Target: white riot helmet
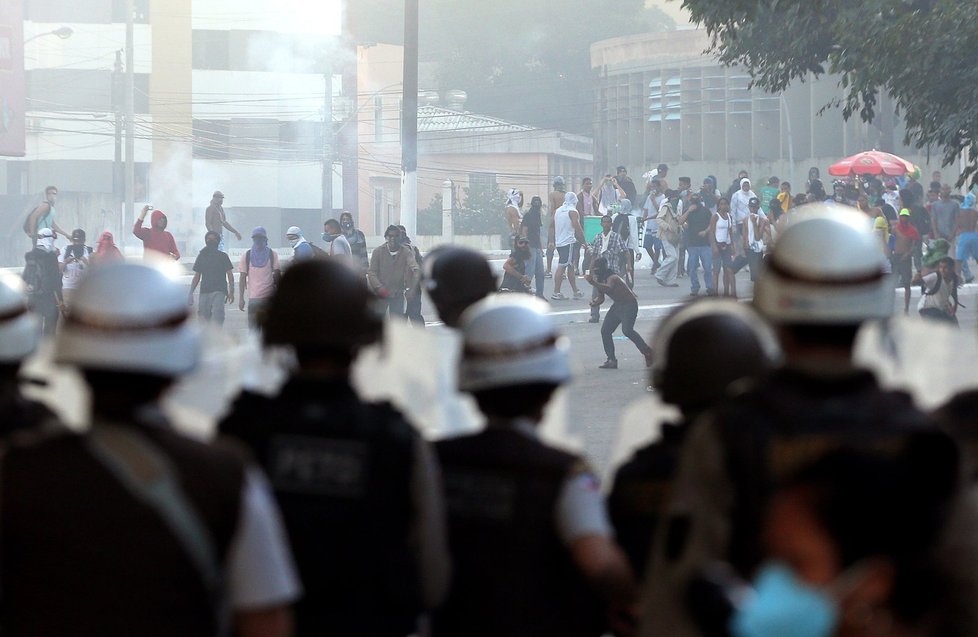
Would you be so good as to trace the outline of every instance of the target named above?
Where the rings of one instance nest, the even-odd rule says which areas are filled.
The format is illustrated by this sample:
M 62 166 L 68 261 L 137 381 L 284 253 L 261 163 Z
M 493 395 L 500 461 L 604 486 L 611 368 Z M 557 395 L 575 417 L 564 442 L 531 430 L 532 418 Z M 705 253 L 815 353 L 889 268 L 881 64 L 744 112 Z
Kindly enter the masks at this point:
M 784 324 L 857 324 L 870 319 L 882 319 L 891 315 L 894 307 L 893 287 L 883 271 L 884 255 L 879 237 L 874 233 L 871 220 L 864 214 L 852 208 L 835 204 L 813 203 L 793 211 L 787 226 L 780 234 L 771 256 L 755 287 L 754 304 L 772 322 Z
M 119 263 L 93 268 L 78 286 L 71 309 L 56 342 L 56 362 L 88 369 L 127 371 L 171 377 L 191 371 L 197 364 L 200 346 L 198 329 L 190 323 L 185 291 L 176 278 L 179 274 L 174 263 Z
M 539 299 L 522 295 L 496 295 L 483 300 L 470 307 L 462 316 L 460 325 L 463 338 L 463 351 L 459 368 L 459 389 L 468 392 L 532 383 L 564 384 L 571 378 L 567 338 L 559 335 L 549 318 L 547 304 Z
M 18 363 L 34 351 L 40 338 L 40 322 L 37 316 L 28 311 L 26 292 L 24 283 L 20 278 L 12 274 L 4 272 L 0 274 L 0 362 L 5 364 Z

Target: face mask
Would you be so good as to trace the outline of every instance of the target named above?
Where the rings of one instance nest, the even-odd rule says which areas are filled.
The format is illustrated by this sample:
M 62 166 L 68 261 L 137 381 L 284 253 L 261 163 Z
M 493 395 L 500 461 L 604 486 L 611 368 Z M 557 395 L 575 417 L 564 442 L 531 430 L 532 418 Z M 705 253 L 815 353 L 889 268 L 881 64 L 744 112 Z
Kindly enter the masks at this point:
M 755 581 L 753 597 L 737 609 L 730 621 L 730 633 L 736 637 L 830 637 L 834 632 L 839 619 L 838 603 L 828 591 L 804 583 L 785 565 L 778 563 L 769 563 L 762 568 Z
M 207 247 L 216 248 L 218 247 L 219 243 L 219 241 L 215 241 L 211 240 L 205 242 Z
M 48 252 L 54 252 L 54 237 L 43 237 L 38 240 L 38 245 L 44 250 Z
M 289 239 L 290 246 L 293 247 L 294 247 L 299 243 L 300 239 L 298 238 L 290 240 Z
M 343 221 L 342 223 L 341 221 L 341 226 L 345 229 L 351 229 L 355 226 L 354 225 L 352 221 Z

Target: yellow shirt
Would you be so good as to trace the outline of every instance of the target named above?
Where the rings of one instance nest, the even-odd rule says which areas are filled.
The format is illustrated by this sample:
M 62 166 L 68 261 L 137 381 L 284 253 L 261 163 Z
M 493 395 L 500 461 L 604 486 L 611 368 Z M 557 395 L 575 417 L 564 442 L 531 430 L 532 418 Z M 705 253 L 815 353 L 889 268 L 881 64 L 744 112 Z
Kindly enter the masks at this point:
M 790 194 L 785 192 L 778 192 L 777 198 L 781 203 L 782 211 L 786 211 L 790 208 L 792 203 Z
M 874 231 L 880 232 L 883 240 L 884 246 L 885 247 L 889 245 L 889 238 L 890 232 L 889 221 L 883 216 L 877 216 L 874 220 Z

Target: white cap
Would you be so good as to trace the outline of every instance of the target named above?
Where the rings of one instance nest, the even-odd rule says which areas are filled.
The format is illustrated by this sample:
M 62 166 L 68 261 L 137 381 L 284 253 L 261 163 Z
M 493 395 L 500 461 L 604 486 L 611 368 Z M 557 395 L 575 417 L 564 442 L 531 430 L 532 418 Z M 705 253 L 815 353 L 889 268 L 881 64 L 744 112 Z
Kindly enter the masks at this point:
M 18 276 L 5 272 L 0 272 L 0 363 L 15 363 L 19 362 L 34 351 L 40 338 L 40 321 L 36 315 L 29 312 L 24 283 Z
M 190 323 L 185 289 L 177 280 L 178 272 L 174 265 L 151 261 L 143 263 L 116 263 L 93 268 L 78 286 L 70 312 L 56 340 L 56 362 L 91 369 L 139 372 L 169 377 L 189 372 L 197 366 L 200 346 L 198 329 Z
M 557 332 L 548 315 L 549 307 L 544 301 L 525 295 L 495 295 L 474 304 L 462 315 L 460 323 L 463 339 L 463 351 L 459 367 L 459 390 L 472 392 L 481 390 L 536 382 L 562 384 L 571 379 L 568 340 Z
M 892 314 L 894 306 L 893 288 L 883 271 L 884 256 L 880 240 L 874 232 L 871 220 L 864 214 L 850 207 L 836 204 L 813 203 L 793 210 L 787 226 L 780 234 L 771 256 L 755 287 L 754 304 L 763 315 L 777 323 L 814 324 L 854 324 L 870 319 L 886 318 Z
M 296 226 L 291 226 L 286 230 L 286 235 L 291 235 L 302 236 L 302 232 L 300 228 Z

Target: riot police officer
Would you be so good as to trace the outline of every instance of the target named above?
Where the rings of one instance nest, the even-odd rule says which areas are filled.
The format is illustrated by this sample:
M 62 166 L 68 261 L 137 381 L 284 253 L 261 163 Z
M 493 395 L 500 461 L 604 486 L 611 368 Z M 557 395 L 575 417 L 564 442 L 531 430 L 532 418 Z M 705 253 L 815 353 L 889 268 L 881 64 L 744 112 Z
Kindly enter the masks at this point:
M 864 322 L 889 317 L 894 307 L 893 287 L 883 270 L 883 253 L 868 220 L 857 211 L 843 207 L 814 204 L 795 212 L 796 220 L 783 231 L 755 289 L 755 306 L 777 328 L 786 359 L 784 366 L 763 377 L 702 420 L 688 435 L 668 517 L 690 519 L 688 530 L 678 541 L 657 536 L 641 634 L 697 635 L 725 622 L 689 606 L 691 591 L 719 561 L 730 565 L 738 576 L 748 580 L 761 559 L 761 524 L 770 493 L 780 480 L 817 459 L 826 450 L 843 447 L 897 450 L 908 440 L 908 435 L 933 428 L 906 394 L 882 390 L 873 374 L 852 362 L 852 350 L 858 330 Z
M 158 404 L 161 396 L 177 377 L 195 368 L 200 350 L 199 335 L 188 314 L 185 291 L 172 274 L 149 264 L 117 264 L 96 268 L 79 285 L 71 314 L 56 339 L 56 362 L 77 367 L 91 391 L 91 428 L 83 434 L 62 431 L 10 446 L 3 458 L 2 495 L 3 635 L 193 636 L 208 637 L 225 633 L 230 618 L 239 634 L 288 635 L 290 622 L 289 603 L 299 595 L 299 586 L 270 493 L 256 469 L 248 469 L 236 454 L 186 438 L 173 430 Z
M 484 256 L 475 250 L 461 246 L 446 245 L 437 247 L 427 255 L 423 263 L 423 276 L 422 283 L 431 298 L 442 321 L 449 327 L 457 327 L 460 316 L 468 307 L 482 299 L 497 289 L 496 278 Z
M 284 275 L 269 304 L 263 331 L 264 345 L 292 348 L 298 367 L 274 398 L 246 392 L 239 396 L 218 429 L 243 443 L 266 470 L 279 504 L 298 563 L 306 594 L 296 607 L 296 635 L 404 636 L 416 631 L 419 614 L 439 603 L 447 588 L 448 564 L 440 490 L 433 453 L 401 413 L 386 403 L 365 403 L 349 384 L 350 367 L 360 348 L 382 337 L 382 315 L 363 278 L 341 262 L 314 260 L 295 264 Z
M 651 384 L 658 391 L 663 402 L 678 407 L 681 413 L 679 422 L 663 422 L 658 439 L 639 449 L 616 472 L 607 504 L 617 540 L 627 554 L 634 571 L 641 575 L 646 567 L 649 550 L 658 521 L 666 509 L 673 479 L 688 429 L 699 416 L 726 398 L 728 387 L 737 380 L 755 378 L 770 370 L 779 362 L 781 354 L 774 333 L 759 315 L 749 307 L 729 299 L 706 298 L 682 307 L 670 314 L 656 330 L 652 346 Z M 681 531 L 677 528 L 670 531 L 675 537 Z M 682 519 L 677 526 L 687 523 Z
M 496 295 L 473 305 L 462 317 L 463 352 L 459 367 L 459 390 L 471 393 L 488 423 L 482 432 L 440 441 L 435 445 L 443 468 L 454 574 L 450 596 L 434 619 L 435 635 L 482 637 L 503 635 L 588 636 L 602 634 L 604 609 L 608 603 L 623 610 L 632 601 L 633 581 L 626 559 L 613 540 L 595 476 L 581 457 L 544 444 L 535 431 L 554 390 L 571 379 L 567 340 L 556 333 L 547 314 L 547 303 L 524 295 Z
M 0 415 L 0 436 L 16 431 L 30 429 L 42 424 L 57 426 L 57 420 L 51 410 L 41 403 L 26 398 L 22 393 L 19 375 L 23 360 L 35 351 L 40 337 L 40 325 L 35 315 L 29 312 L 24 284 L 21 278 L 3 272 L 0 276 Z

